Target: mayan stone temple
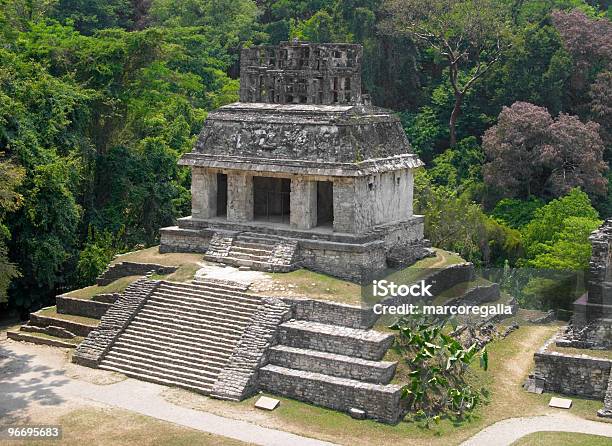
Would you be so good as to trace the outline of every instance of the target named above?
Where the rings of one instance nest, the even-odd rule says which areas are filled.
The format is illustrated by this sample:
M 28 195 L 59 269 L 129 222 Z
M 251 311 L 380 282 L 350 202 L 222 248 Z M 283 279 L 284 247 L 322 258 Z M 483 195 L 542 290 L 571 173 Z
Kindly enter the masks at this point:
M 178 226 L 161 229 L 161 252 L 204 252 L 207 260 L 267 271 L 283 272 L 302 267 L 357 281 L 384 270 L 388 264 L 410 263 L 424 255 L 423 218 L 413 214 L 413 170 L 422 164 L 411 148 L 398 119 L 388 111 L 370 105 L 361 91 L 361 45 L 348 44 L 283 43 L 278 46 L 261 46 L 242 50 L 240 100 L 210 113 L 193 151 L 183 156 L 179 163 L 192 170 L 192 215 L 179 220 Z
M 180 219 L 176 227 L 163 228 L 157 258 L 177 252 L 184 257 L 197 257 L 199 267 L 218 272 L 243 273 L 247 269 L 281 273 L 304 267 L 359 282 L 392 266 L 410 264 L 431 251 L 423 237 L 423 218 L 412 214 L 413 170 L 423 164 L 412 152 L 398 119 L 385 110 L 369 106 L 362 93 L 360 76 L 362 48 L 358 45 L 288 43 L 247 49 L 242 52 L 240 101 L 210 113 L 193 151 L 179 161 L 192 170 L 192 216 Z M 378 317 L 371 308 L 296 295 L 272 297 L 256 293 L 244 282 L 197 274 L 186 281 L 174 280 L 171 275 L 182 267 L 129 261 L 118 258 L 96 281 L 101 286 L 127 276 L 139 276 L 121 294 L 105 295 L 90 303 L 63 295 L 57 297 L 58 311 L 99 316 L 99 324 L 88 329 L 71 359 L 78 364 L 122 373 L 130 377 L 183 388 L 219 399 L 239 401 L 263 391 L 346 412 L 357 418 L 396 424 L 405 413 L 400 385 L 392 384 L 398 362 L 384 360 L 395 335 L 372 329 Z

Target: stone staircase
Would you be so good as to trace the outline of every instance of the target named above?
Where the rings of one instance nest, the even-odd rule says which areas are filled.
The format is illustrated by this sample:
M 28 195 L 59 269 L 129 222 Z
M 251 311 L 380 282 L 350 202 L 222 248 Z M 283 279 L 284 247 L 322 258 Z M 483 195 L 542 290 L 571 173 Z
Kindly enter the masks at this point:
M 295 269 L 299 266 L 295 260 L 298 242 L 271 235 L 247 232 L 236 233 L 220 231 L 213 235 L 207 251 L 204 257 L 207 260 L 240 267 L 247 267 L 257 270 L 273 272 L 287 272 Z
M 389 384 L 394 375 L 397 363 L 381 360 L 394 340 L 393 335 L 379 332 L 374 330 L 322 323 L 316 313 L 307 314 L 302 312 L 300 316 L 307 319 L 293 319 L 279 325 L 278 344 L 271 347 L 268 353 L 268 364 L 259 370 L 259 381 L 262 389 L 273 393 L 388 423 L 396 423 L 400 417 L 400 386 Z M 344 319 L 338 319 L 337 324 L 342 324 Z
M 119 372 L 132 377 L 167 385 L 173 385 L 208 395 L 214 383 L 229 359 L 246 327 L 251 323 L 253 315 L 261 305 L 260 298 L 246 294 L 239 286 L 209 282 L 182 283 L 161 281 L 125 328 L 118 336 L 100 362 L 99 368 Z

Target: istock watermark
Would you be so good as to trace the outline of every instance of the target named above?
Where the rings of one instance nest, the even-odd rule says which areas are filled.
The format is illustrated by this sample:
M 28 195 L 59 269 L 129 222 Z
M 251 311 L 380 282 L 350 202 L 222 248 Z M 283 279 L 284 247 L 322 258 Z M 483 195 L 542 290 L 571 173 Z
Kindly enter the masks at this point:
M 415 284 L 403 284 L 397 285 L 395 282 L 386 280 L 373 280 L 372 284 L 373 288 L 373 296 L 378 297 L 434 297 L 430 291 L 432 284 L 426 284 L 425 279 Z

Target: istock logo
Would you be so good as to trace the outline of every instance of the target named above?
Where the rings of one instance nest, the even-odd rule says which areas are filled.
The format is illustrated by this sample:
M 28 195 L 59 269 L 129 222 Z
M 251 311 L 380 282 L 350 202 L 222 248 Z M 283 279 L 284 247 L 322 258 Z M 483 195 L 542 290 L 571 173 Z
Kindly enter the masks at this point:
M 395 296 L 399 296 L 404 297 L 408 296 L 417 297 L 434 297 L 429 290 L 433 284 L 425 284 L 425 281 L 423 280 L 416 284 L 408 285 L 404 284 L 398 285 L 392 281 L 382 280 L 373 280 L 373 295 L 378 297 Z

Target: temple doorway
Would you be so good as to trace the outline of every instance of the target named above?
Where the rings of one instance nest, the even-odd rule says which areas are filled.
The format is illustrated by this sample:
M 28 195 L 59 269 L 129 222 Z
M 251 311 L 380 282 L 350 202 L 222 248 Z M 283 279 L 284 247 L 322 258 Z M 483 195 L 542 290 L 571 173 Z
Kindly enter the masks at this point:
M 282 223 L 289 223 L 290 215 L 290 200 L 291 180 L 284 178 L 262 177 L 256 175 L 253 179 L 254 207 L 254 216 L 256 220 L 261 220 Z
M 317 226 L 328 226 L 333 225 L 333 183 L 330 181 L 317 181 Z
M 217 216 L 227 217 L 227 207 L 228 187 L 227 174 L 217 173 Z

